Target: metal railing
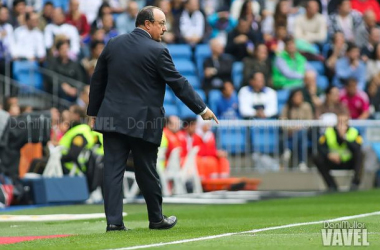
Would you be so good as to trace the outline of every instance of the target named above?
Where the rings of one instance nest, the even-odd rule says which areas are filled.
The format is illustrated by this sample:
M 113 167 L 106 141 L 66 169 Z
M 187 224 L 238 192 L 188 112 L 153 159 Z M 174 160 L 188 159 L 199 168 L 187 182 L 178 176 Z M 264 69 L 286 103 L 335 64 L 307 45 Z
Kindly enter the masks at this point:
M 335 123 L 317 120 L 222 120 L 219 125 L 213 127 L 213 131 L 215 132 L 218 149 L 222 149 L 228 152 L 231 170 L 237 172 L 250 172 L 254 170 L 272 171 L 296 169 L 302 161 L 308 166 L 313 166 L 312 156 L 313 157 L 318 155 L 318 141 L 320 136 L 326 127 L 335 125 Z M 380 120 L 350 120 L 350 126 L 357 128 L 362 136 L 364 141 L 364 145 L 380 142 Z

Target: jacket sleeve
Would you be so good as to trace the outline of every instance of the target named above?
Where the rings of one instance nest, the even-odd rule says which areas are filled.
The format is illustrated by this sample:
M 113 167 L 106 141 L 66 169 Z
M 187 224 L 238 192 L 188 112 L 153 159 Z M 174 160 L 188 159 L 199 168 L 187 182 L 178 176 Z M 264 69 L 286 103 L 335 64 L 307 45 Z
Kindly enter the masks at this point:
M 196 114 L 198 114 L 202 112 L 206 109 L 206 105 L 200 97 L 189 83 L 175 68 L 174 64 L 170 55 L 166 47 L 159 56 L 157 64 L 158 72 L 161 77 L 171 88 L 177 97 L 188 107 Z
M 106 46 L 102 52 L 98 60 L 93 74 L 91 79 L 90 86 L 89 103 L 87 111 L 87 115 L 92 116 L 97 116 L 99 110 L 101 105 L 104 98 L 105 91 L 107 84 L 108 73 L 107 66 L 107 61 L 106 59 L 109 45 L 112 40 L 112 38 Z

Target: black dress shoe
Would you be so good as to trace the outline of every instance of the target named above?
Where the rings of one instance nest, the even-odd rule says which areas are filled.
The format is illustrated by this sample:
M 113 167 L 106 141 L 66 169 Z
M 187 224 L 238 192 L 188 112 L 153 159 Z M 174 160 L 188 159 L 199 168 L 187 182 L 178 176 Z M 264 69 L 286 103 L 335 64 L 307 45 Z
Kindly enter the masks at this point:
M 107 225 L 106 232 L 117 231 L 127 231 L 131 229 L 127 229 L 124 225 L 125 224 L 120 225 L 116 225 L 110 224 L 111 225 Z
M 175 216 L 171 216 L 169 217 L 163 216 L 163 217 L 162 221 L 158 222 L 150 222 L 149 225 L 149 229 L 169 229 L 175 226 L 177 222 L 177 218 Z

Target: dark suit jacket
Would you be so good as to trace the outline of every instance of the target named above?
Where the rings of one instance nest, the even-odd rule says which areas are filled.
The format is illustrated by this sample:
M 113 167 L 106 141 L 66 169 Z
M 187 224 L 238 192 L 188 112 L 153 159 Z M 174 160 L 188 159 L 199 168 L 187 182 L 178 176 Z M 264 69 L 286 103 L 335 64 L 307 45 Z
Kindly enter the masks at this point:
M 217 74 L 209 78 L 205 77 L 204 79 L 203 88 L 206 91 L 208 91 L 215 88 L 220 89 L 222 88 L 222 85 L 217 87 L 213 86 L 212 81 L 215 79 L 219 79 L 222 81 L 231 81 L 231 76 L 233 60 L 229 55 L 224 54 L 219 57 L 217 61 L 215 61 L 210 57 L 206 58 L 203 64 L 203 69 L 210 67 L 213 67 L 217 69 Z
M 115 132 L 142 139 L 151 143 L 160 144 L 162 135 L 163 123 L 165 112 L 163 105 L 166 83 L 172 88 L 177 97 L 187 105 L 194 113 L 199 114 L 206 108 L 205 104 L 189 83 L 175 68 L 168 50 L 160 43 L 152 40 L 148 33 L 141 29 L 136 28 L 133 32 L 113 38 L 107 44 L 98 60 L 91 82 L 89 107 L 86 113 L 90 116 L 97 116 L 95 130 L 102 132 Z

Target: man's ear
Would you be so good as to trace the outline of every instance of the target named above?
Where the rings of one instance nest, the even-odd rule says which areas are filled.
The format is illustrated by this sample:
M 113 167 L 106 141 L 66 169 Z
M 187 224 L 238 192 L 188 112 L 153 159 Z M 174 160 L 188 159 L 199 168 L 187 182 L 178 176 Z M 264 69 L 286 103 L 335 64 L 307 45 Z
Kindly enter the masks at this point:
M 145 20 L 145 24 L 144 25 L 147 30 L 150 30 L 151 26 L 151 22 L 147 20 Z

